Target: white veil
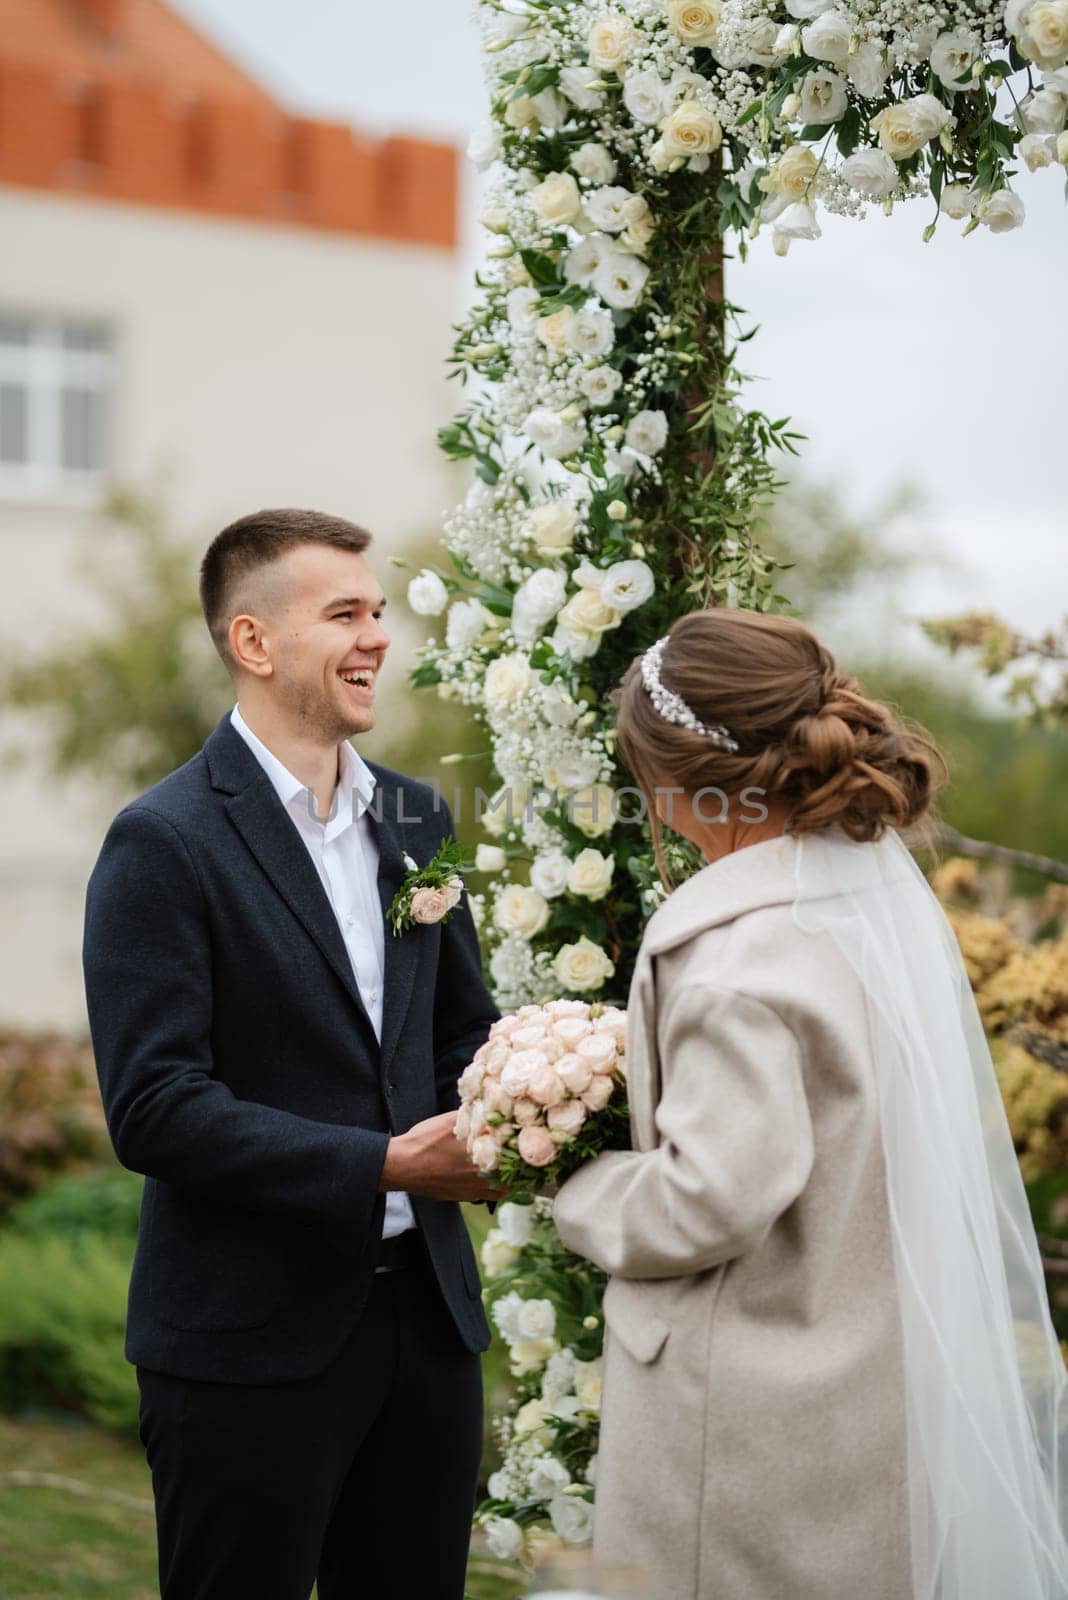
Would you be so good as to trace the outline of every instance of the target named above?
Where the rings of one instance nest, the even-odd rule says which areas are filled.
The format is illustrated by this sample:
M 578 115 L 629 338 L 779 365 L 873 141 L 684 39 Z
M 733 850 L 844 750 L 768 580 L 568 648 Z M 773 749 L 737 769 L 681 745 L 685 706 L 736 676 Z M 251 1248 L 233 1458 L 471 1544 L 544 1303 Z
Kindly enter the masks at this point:
M 895 1268 L 902 1316 L 915 1600 L 1061 1600 L 1068 1595 L 1068 1407 L 1064 1362 L 1052 1327 L 1038 1246 L 991 1058 L 954 934 L 930 887 L 896 833 L 877 843 L 855 844 L 836 828 L 798 839 L 795 921 L 807 932 L 828 934 L 866 989 L 877 1078 Z

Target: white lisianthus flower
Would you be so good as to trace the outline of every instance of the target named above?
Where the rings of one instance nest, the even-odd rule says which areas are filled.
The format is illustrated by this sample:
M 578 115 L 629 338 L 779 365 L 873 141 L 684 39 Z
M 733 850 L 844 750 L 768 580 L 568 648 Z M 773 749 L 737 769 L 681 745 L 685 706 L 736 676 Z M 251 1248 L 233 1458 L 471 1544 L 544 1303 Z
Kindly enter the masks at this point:
M 970 76 L 972 65 L 981 53 L 978 38 L 969 29 L 957 28 L 938 37 L 931 51 L 930 60 L 931 69 L 943 84 L 953 92 L 968 92 L 978 88 L 978 80 Z
M 613 805 L 614 792 L 609 785 L 600 783 L 578 790 L 569 797 L 568 814 L 575 827 L 588 838 L 596 838 L 610 831 L 614 824 Z
M 1047 85 L 1041 89 L 1033 91 L 1022 99 L 1019 110 L 1021 122 L 1028 133 L 1040 135 L 1055 135 L 1062 131 L 1068 118 L 1068 92 L 1063 93 Z
M 970 189 L 964 184 L 951 184 L 946 186 L 941 195 L 938 209 L 944 214 L 955 220 L 961 220 L 971 215 L 974 209 L 975 198 Z
M 904 161 L 931 142 L 953 119 L 950 112 L 932 94 L 923 94 L 885 109 L 870 121 L 870 127 L 878 134 L 880 144 L 895 161 Z
M 566 100 L 552 87 L 548 87 L 532 97 L 532 104 L 541 125 L 552 130 L 557 130 L 567 121 L 568 107 Z
M 872 41 L 863 41 L 842 64 L 842 69 L 861 97 L 875 100 L 882 94 L 889 72 L 889 66 L 882 53 Z
M 813 207 L 806 202 L 795 202 L 788 207 L 775 222 L 775 232 L 787 240 L 815 240 L 821 237 L 821 231 Z
M 585 397 L 593 407 L 602 408 L 611 403 L 623 382 L 622 374 L 615 368 L 605 365 L 600 365 L 583 373 L 579 379 L 579 387 Z
M 499 846 L 481 843 L 476 846 L 475 869 L 480 872 L 489 873 L 497 873 L 505 867 L 508 859 L 505 851 Z
M 487 170 L 501 156 L 503 147 L 500 131 L 496 124 L 484 119 L 472 133 L 467 148 L 468 158 L 482 171 Z
M 718 0 L 667 0 L 667 20 L 670 31 L 690 47 L 710 47 L 715 43 L 716 31 L 721 15 L 722 7 Z
M 466 652 L 480 637 L 488 625 L 489 619 L 484 607 L 476 598 L 454 602 L 449 609 L 446 622 L 446 643 L 449 650 L 458 653 Z
M 505 301 L 509 324 L 516 333 L 532 329 L 537 321 L 537 307 L 539 300 L 538 290 L 529 285 L 521 285 L 510 290 Z
M 545 568 L 533 573 L 521 584 L 514 597 L 511 620 L 512 630 L 518 643 L 528 647 L 533 645 L 538 635 L 557 614 L 565 603 L 567 582 L 566 574 L 555 568 Z M 489 672 L 485 677 L 488 684 Z
M 555 500 L 536 507 L 531 513 L 528 522 L 530 536 L 537 550 L 543 554 L 559 554 L 571 548 L 578 523 L 578 514 L 573 505 L 563 500 Z
M 587 142 L 571 155 L 570 163 L 579 177 L 601 184 L 610 184 L 616 176 L 617 166 L 615 160 L 605 145 L 594 142 Z
M 634 50 L 639 39 L 630 20 L 618 12 L 604 11 L 593 21 L 587 36 L 587 50 L 590 61 L 602 73 L 618 73 Z
M 681 157 L 692 157 L 717 151 L 722 143 L 722 128 L 717 118 L 698 100 L 684 100 L 660 123 L 661 141 L 666 157 L 671 160 Z
M 1008 189 L 1001 189 L 979 204 L 978 213 L 981 222 L 993 232 L 1001 233 L 1013 230 L 1023 224 L 1026 215 L 1024 203 L 1020 196 Z
M 891 193 L 898 184 L 899 176 L 896 164 L 884 150 L 872 147 L 858 150 L 844 161 L 841 170 L 843 178 L 856 191 L 872 199 L 882 199 Z
M 526 655 L 516 652 L 501 656 L 492 662 L 486 672 L 483 684 L 483 697 L 488 708 L 492 711 L 501 711 L 514 705 L 522 696 L 530 691 L 536 680 Z M 537 576 L 553 576 L 546 572 Z
M 543 930 L 549 920 L 550 910 L 546 899 L 535 890 L 523 885 L 510 884 L 503 887 L 497 896 L 494 907 L 493 918 L 495 924 L 503 933 L 516 933 L 525 939 L 532 939 Z
M 631 309 L 638 303 L 649 275 L 649 267 L 636 256 L 610 250 L 601 260 L 593 274 L 592 285 L 597 294 L 613 309 Z
M 598 358 L 607 354 L 612 350 L 615 340 L 615 328 L 610 314 L 605 310 L 591 306 L 585 308 L 574 315 L 567 329 L 567 344 L 577 353 L 587 357 Z
M 806 75 L 801 87 L 801 118 L 806 125 L 828 125 L 840 120 L 849 105 L 846 81 L 837 73 L 826 70 L 818 70 Z
M 1056 160 L 1062 165 L 1068 167 L 1068 130 L 1062 132 L 1057 136 L 1056 143 Z
M 576 1495 L 560 1494 L 553 1497 L 548 1504 L 549 1515 L 554 1532 L 567 1543 L 582 1544 L 588 1542 L 592 1535 L 593 1519 L 593 1503 Z
M 513 1561 L 519 1559 L 525 1551 L 525 1535 L 522 1526 L 513 1519 L 493 1516 L 487 1519 L 483 1525 L 488 1549 L 495 1558 L 502 1561 Z
M 566 890 L 570 864 L 566 855 L 560 850 L 548 850 L 537 853 L 531 865 L 530 872 L 530 885 L 547 899 L 556 898 Z
M 814 60 L 842 64 L 849 55 L 851 41 L 857 26 L 854 18 L 837 9 L 823 12 L 802 30 L 803 51 Z
M 589 1362 L 576 1362 L 576 1373 L 575 1392 L 583 1409 L 595 1414 L 600 1412 L 602 1393 L 602 1364 L 599 1359 Z
M 579 992 L 585 992 L 601 988 L 606 980 L 614 974 L 615 966 L 602 948 L 583 935 L 576 943 L 563 945 L 557 952 L 553 961 L 553 969 L 557 978 L 566 988 Z
M 597 188 L 586 195 L 584 205 L 586 215 L 596 230 L 607 233 L 619 232 L 628 224 L 624 208 L 633 197 L 631 191 L 621 186 Z
M 551 227 L 562 227 L 574 221 L 580 214 L 582 207 L 582 198 L 575 177 L 569 173 L 556 172 L 550 175 L 530 191 L 528 198 L 540 221 Z
M 543 1339 L 552 1337 L 556 1330 L 556 1314 L 552 1302 L 547 1299 L 526 1299 L 518 1314 L 518 1326 L 522 1337 L 529 1339 Z
M 504 1237 L 498 1229 L 493 1229 L 487 1236 L 480 1248 L 479 1259 L 484 1271 L 490 1276 L 495 1276 L 511 1267 L 518 1258 L 519 1253 Z
M 579 110 L 592 111 L 599 109 L 604 99 L 604 91 L 591 87 L 597 80 L 597 70 L 589 65 L 570 65 L 561 69 L 559 77 L 559 88 L 563 95 Z
M 652 126 L 659 122 L 665 113 L 665 103 L 666 87 L 660 75 L 651 67 L 632 74 L 628 74 L 624 82 L 623 95 L 624 105 L 634 120 L 646 126 Z
M 520 1205 L 513 1202 L 503 1202 L 498 1208 L 495 1219 L 498 1228 L 508 1243 L 518 1250 L 524 1248 L 530 1241 L 534 1234 L 536 1223 L 536 1213 L 533 1205 Z
M 568 653 L 574 662 L 588 659 L 597 652 L 602 637 L 601 633 L 591 633 L 571 628 L 559 620 L 550 641 L 554 649 L 559 654 Z
M 608 254 L 612 253 L 615 247 L 615 241 L 602 234 L 591 233 L 568 251 L 564 259 L 564 277 L 569 284 L 590 285 L 597 269 Z
M 668 424 L 666 414 L 661 410 L 645 410 L 635 414 L 626 427 L 625 443 L 631 449 L 645 456 L 657 455 L 666 442 L 668 434 Z
M 656 582 L 653 572 L 646 562 L 639 559 L 631 559 L 614 564 L 605 570 L 601 579 L 599 590 L 602 599 L 611 609 L 625 614 L 643 605 L 655 592 Z
M 560 414 L 543 407 L 537 407 L 527 417 L 523 425 L 524 431 L 546 457 L 559 460 L 573 454 L 581 447 L 586 432 L 584 419 L 567 420 Z
M 1042 136 L 1034 134 L 1027 134 L 1020 141 L 1017 147 L 1018 153 L 1030 171 L 1034 172 L 1053 164 L 1056 158 L 1056 140 L 1051 136 Z
M 786 0 L 786 9 L 789 15 L 799 21 L 811 20 L 826 11 L 834 8 L 835 0 Z
M 522 1337 L 519 1325 L 519 1315 L 524 1303 L 523 1297 L 516 1291 L 512 1290 L 494 1302 L 490 1314 L 503 1340 L 510 1345 Z
M 436 616 L 442 614 L 448 603 L 448 590 L 442 579 L 430 569 L 424 569 L 408 584 L 407 597 L 409 606 L 417 615 Z
M 550 1455 L 544 1455 L 535 1459 L 531 1466 L 528 1478 L 528 1488 L 532 1497 L 544 1501 L 548 1500 L 567 1489 L 571 1482 L 570 1475 L 562 1462 Z
M 611 886 L 614 873 L 614 856 L 603 854 L 591 846 L 579 852 L 572 862 L 569 870 L 567 888 L 570 893 L 593 901 L 603 899 Z

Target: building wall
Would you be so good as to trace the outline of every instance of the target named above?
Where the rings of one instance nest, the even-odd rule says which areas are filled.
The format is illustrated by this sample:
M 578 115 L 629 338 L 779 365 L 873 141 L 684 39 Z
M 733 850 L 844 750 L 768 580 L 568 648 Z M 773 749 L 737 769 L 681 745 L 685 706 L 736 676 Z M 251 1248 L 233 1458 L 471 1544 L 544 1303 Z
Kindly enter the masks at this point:
M 115 481 L 143 489 L 167 475 L 174 526 L 204 538 L 237 515 L 268 504 L 307 505 L 349 516 L 376 533 L 379 576 L 396 603 L 403 589 L 384 558 L 435 527 L 452 491 L 434 434 L 451 409 L 443 369 L 459 288 L 453 251 L 257 221 L 243 221 L 0 187 L 0 312 L 98 318 L 112 329 L 115 349 L 113 465 Z M 84 1021 L 79 954 L 83 886 L 107 819 L 99 795 L 55 788 L 30 769 L 0 773 L 0 1022 L 77 1027 Z M 24 495 L 0 482 L 0 638 L 56 649 L 92 622 L 77 586 L 76 557 L 99 532 L 100 490 Z M 393 667 L 393 694 L 400 695 L 403 665 Z M 401 635 L 395 661 L 410 643 Z

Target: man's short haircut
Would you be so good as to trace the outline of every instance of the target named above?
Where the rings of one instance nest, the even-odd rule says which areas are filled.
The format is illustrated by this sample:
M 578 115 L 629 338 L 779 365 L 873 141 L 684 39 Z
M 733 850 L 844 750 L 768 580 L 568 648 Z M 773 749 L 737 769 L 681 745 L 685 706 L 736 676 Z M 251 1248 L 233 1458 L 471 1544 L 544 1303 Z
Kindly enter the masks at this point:
M 364 553 L 373 538 L 367 530 L 342 518 L 304 509 L 267 509 L 245 516 L 231 523 L 214 538 L 204 556 L 200 570 L 200 597 L 205 618 L 215 646 L 225 663 L 233 665 L 229 642 L 229 628 L 242 584 L 250 574 L 272 563 L 299 545 L 318 544 L 356 553 Z

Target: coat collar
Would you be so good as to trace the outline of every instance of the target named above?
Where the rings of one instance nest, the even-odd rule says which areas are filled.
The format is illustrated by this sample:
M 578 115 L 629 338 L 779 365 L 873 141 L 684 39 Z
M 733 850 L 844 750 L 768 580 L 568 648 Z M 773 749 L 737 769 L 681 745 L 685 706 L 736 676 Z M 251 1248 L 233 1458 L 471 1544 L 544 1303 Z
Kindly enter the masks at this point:
M 366 1011 L 337 920 L 307 850 L 265 770 L 232 725 L 229 712 L 224 715 L 203 749 L 213 787 L 228 797 L 225 803 L 229 816 L 251 852 L 347 990 L 362 1019 L 371 1044 L 379 1051 L 382 1074 L 388 1069 L 406 1017 L 426 930 L 416 928 L 398 937 L 385 927 L 382 1035 L 379 1045 Z M 405 876 L 405 824 L 402 793 L 397 775 L 378 769 L 375 786 L 374 802 L 366 811 L 379 855 L 377 886 L 383 917 Z
M 787 834 L 744 847 L 704 867 L 677 887 L 647 922 L 643 942 L 644 952 L 653 956 L 684 942 L 711 927 L 726 923 L 749 911 L 766 906 L 793 902 L 797 893 L 798 839 Z

